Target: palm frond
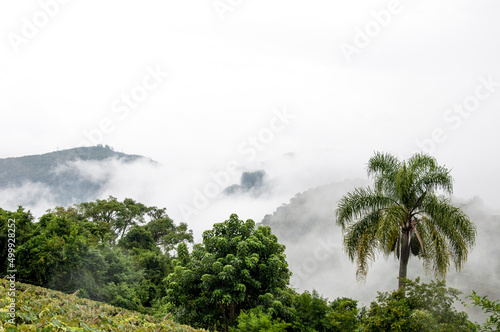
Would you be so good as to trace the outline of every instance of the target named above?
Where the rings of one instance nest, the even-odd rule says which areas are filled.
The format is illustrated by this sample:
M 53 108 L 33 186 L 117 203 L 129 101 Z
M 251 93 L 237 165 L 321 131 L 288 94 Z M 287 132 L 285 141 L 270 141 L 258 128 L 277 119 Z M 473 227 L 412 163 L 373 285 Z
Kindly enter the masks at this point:
M 422 223 L 422 229 L 425 229 L 425 233 L 427 234 L 427 238 L 425 240 L 427 243 L 426 247 L 428 248 L 426 258 L 432 263 L 427 265 L 431 265 L 435 275 L 440 277 L 444 277 L 448 270 L 450 263 L 450 254 L 447 241 L 443 234 L 439 230 L 434 223 L 430 222 Z
M 413 155 L 408 159 L 408 165 L 412 172 L 417 173 L 425 173 L 430 170 L 435 168 L 438 167 L 437 160 L 433 157 L 425 153 L 417 153 Z
M 375 236 L 379 227 L 378 225 L 380 221 L 381 213 L 378 211 L 376 211 L 368 214 L 357 222 L 352 224 L 345 230 L 344 235 L 344 248 L 347 253 L 350 260 L 353 261 L 355 260 L 357 254 L 358 242 L 365 233 L 371 233 Z
M 411 173 L 415 175 L 413 187 L 415 197 L 421 198 L 427 192 L 433 192 L 437 190 L 442 190 L 447 194 L 451 194 L 453 191 L 453 180 L 448 169 L 442 166 L 439 166 L 435 158 L 423 153 L 418 153 L 411 157 L 408 162 L 408 168 Z
M 423 266 L 426 273 L 433 271 L 433 261 L 432 257 L 433 251 L 430 246 L 432 246 L 432 242 L 430 239 L 429 231 L 422 219 L 421 222 L 414 227 L 419 230 L 418 231 L 423 243 L 424 248 L 426 248 L 425 252 L 421 253 L 419 256 L 423 261 Z
M 401 162 L 395 157 L 390 154 L 377 152 L 368 162 L 367 170 L 368 176 L 373 177 L 375 190 L 381 192 L 384 190 L 387 192 L 393 192 L 392 187 L 394 183 L 397 172 L 400 167 Z
M 429 222 L 433 223 L 446 238 L 449 243 L 449 249 L 457 270 L 460 270 L 463 264 L 467 259 L 469 249 L 475 245 L 476 229 L 474 225 L 466 214 L 459 208 L 451 204 L 449 199 L 442 197 L 438 197 L 430 195 L 423 206 L 423 210 L 430 218 Z
M 357 267 L 357 276 L 358 280 L 363 280 L 367 273 L 369 261 L 373 261 L 375 258 L 376 252 L 378 248 L 378 241 L 376 236 L 381 215 L 380 211 L 375 211 L 370 213 L 356 223 L 350 225 L 344 235 L 344 247 L 351 261 L 356 261 Z
M 453 180 L 450 174 L 450 171 L 444 168 L 440 167 L 427 173 L 419 179 L 416 183 L 416 187 L 423 191 L 428 191 L 433 192 L 437 190 L 443 190 L 447 194 L 453 194 Z
M 398 170 L 401 162 L 394 156 L 388 153 L 376 152 L 374 156 L 370 158 L 367 167 L 369 177 L 374 174 L 381 174 L 390 172 L 394 172 Z
M 364 216 L 365 215 L 374 211 L 378 211 L 393 203 L 391 199 L 373 191 L 371 188 L 358 188 L 340 199 L 338 203 L 338 207 L 336 211 L 336 222 L 344 229 L 353 221 Z
M 376 235 L 379 240 L 381 249 L 387 257 L 393 251 L 397 256 L 400 250 L 399 242 L 395 248 L 394 246 L 398 241 L 398 237 L 400 237 L 400 233 L 405 219 L 407 215 L 407 211 L 403 206 L 397 205 L 392 205 L 382 211 L 382 214 L 378 226 L 377 234 Z M 396 248 L 396 251 L 392 250 Z
M 368 272 L 369 262 L 374 261 L 376 254 L 377 242 L 376 238 L 374 234 L 367 232 L 361 237 L 358 242 L 358 246 L 356 250 L 356 262 L 357 268 L 356 273 L 356 277 L 358 281 L 364 281 Z

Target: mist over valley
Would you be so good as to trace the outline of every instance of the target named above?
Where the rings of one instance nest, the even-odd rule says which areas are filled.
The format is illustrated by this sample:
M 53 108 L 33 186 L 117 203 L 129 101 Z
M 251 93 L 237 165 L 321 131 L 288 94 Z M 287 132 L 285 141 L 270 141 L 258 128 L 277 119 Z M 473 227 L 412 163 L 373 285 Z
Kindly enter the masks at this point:
M 327 181 L 328 177 L 316 175 L 297 177 L 297 183 L 290 185 L 289 181 L 299 173 L 288 170 L 288 174 L 277 171 L 289 157 L 259 164 L 264 168 L 253 170 L 238 169 L 240 176 L 233 176 L 229 185 L 220 187 L 216 196 L 207 198 L 208 204 L 202 206 L 186 220 L 180 207 L 192 203 L 193 191 L 205 177 L 188 170 L 178 173 L 166 165 L 153 161 L 149 158 L 118 153 L 109 147 L 99 146 L 54 152 L 44 155 L 0 160 L 0 205 L 3 209 L 14 210 L 20 205 L 31 211 L 38 217 L 56 206 L 65 206 L 114 196 L 120 199 L 131 198 L 145 204 L 166 207 L 168 215 L 176 222 L 185 222 L 194 232 L 195 242 L 199 242 L 204 231 L 210 229 L 214 223 L 222 222 L 235 212 L 243 220 L 252 219 L 259 225 L 270 226 L 278 241 L 286 246 L 286 258 L 292 273 L 291 286 L 300 291 L 315 289 L 327 298 L 352 297 L 367 305 L 377 295 L 377 291 L 388 291 L 394 288 L 398 267 L 397 260 L 390 255 L 386 260 L 381 254 L 371 266 L 365 282 L 356 282 L 355 266 L 348 258 L 343 249 L 341 228 L 335 223 L 335 210 L 339 199 L 354 188 L 367 186 L 371 183 L 366 179 L 336 181 L 306 188 L 308 182 Z M 448 285 L 459 289 L 467 294 L 473 290 L 496 298 L 500 297 L 500 262 L 495 258 L 500 249 L 498 240 L 500 217 L 495 209 L 485 205 L 480 197 L 454 197 L 454 201 L 467 212 L 478 229 L 477 242 L 461 272 L 457 272 L 451 267 L 447 277 Z M 420 276 L 425 280 L 431 280 L 433 275 L 426 275 L 420 261 L 412 258 L 409 265 L 409 278 Z

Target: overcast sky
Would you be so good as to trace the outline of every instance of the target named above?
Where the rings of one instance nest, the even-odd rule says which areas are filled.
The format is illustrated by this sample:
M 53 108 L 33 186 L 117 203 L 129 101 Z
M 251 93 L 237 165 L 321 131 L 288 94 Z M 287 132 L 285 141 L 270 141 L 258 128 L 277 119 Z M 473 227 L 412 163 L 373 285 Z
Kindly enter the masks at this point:
M 464 198 L 480 195 L 489 206 L 497 206 L 500 199 L 499 153 L 500 67 L 499 18 L 500 2 L 493 0 L 392 1 L 262 0 L 128 1 L 27 0 L 0 2 L 0 107 L 3 125 L 0 134 L 0 158 L 44 153 L 83 145 L 108 144 L 119 151 L 148 156 L 187 176 L 196 172 L 201 188 L 211 172 L 220 172 L 233 162 L 242 170 L 264 168 L 268 165 L 280 165 L 289 182 L 306 173 L 302 188 L 319 185 L 321 181 L 365 177 L 365 164 L 374 151 L 388 151 L 405 159 L 421 148 L 437 157 L 439 162 L 453 169 L 456 194 Z

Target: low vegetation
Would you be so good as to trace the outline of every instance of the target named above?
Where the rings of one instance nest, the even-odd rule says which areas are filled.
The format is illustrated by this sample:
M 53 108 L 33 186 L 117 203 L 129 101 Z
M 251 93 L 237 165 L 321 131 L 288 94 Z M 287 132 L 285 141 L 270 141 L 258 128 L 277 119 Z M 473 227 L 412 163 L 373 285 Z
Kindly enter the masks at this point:
M 10 323 L 9 307 L 10 301 L 5 295 L 10 288 L 10 282 L 5 279 L 0 279 L 0 289 L 2 296 L 0 300 L 0 330 L 5 331 L 108 331 L 204 331 L 199 329 L 194 329 L 188 326 L 180 325 L 170 320 L 168 314 L 162 317 L 154 317 L 125 309 L 67 294 L 61 292 L 27 284 L 15 282 L 16 294 L 15 324 Z

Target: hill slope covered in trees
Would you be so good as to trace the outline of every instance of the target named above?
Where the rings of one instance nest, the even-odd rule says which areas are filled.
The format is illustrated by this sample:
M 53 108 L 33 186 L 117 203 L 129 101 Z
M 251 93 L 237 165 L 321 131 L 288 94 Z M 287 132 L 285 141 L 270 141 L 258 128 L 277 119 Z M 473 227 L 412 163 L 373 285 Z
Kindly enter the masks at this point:
M 82 147 L 37 155 L 0 159 L 0 190 L 12 190 L 12 188 L 20 187 L 27 191 L 36 192 L 31 188 L 36 188 L 43 192 L 40 188 L 46 188 L 56 203 L 62 206 L 95 199 L 110 176 L 96 176 L 92 171 L 91 163 L 102 163 L 112 160 L 116 160 L 127 164 L 143 159 L 153 164 L 153 161 L 137 155 L 131 155 L 114 151 L 111 147 L 99 145 L 92 147 Z M 41 199 L 36 194 L 31 200 Z

